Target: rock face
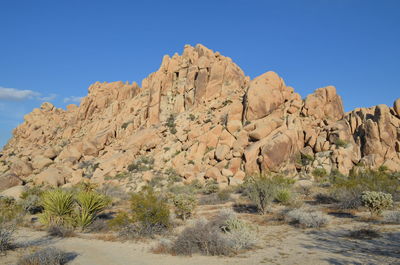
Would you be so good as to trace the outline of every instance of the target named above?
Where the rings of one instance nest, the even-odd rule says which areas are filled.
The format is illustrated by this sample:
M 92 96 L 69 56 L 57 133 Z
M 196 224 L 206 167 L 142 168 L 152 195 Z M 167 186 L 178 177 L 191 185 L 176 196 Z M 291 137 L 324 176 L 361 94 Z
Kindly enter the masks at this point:
M 65 111 L 47 103 L 25 116 L 24 122 L 15 129 L 12 137 L 1 153 L 0 162 L 0 191 L 29 182 L 54 186 L 77 183 L 85 177 L 97 183 L 116 182 L 134 190 L 144 180 L 150 180 L 154 174 L 171 172 L 172 169 L 187 181 L 213 179 L 224 184 L 238 184 L 242 182 L 246 174 L 274 171 L 283 171 L 292 176 L 309 175 L 315 168 L 336 169 L 346 174 L 357 164 L 361 162 L 372 167 L 384 165 L 393 170 L 400 169 L 400 99 L 396 100 L 392 108 L 385 105 L 359 109 L 344 114 L 341 98 L 333 85 L 318 89 L 304 100 L 274 72 L 267 72 L 252 80 L 229 58 L 200 45 L 194 47 L 186 45 L 182 55 L 165 56 L 159 69 L 143 80 L 142 84 L 117 82 L 109 83 L 97 82 L 89 87 L 88 93 L 79 106 L 69 105 Z M 124 178 L 127 171 L 133 172 L 130 178 Z M 309 160 L 304 164 L 304 157 Z

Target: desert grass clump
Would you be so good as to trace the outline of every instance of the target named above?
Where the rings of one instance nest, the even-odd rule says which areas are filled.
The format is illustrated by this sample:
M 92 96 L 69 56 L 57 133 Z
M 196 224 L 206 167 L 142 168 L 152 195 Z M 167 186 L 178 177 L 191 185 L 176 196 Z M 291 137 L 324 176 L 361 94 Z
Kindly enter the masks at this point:
M 0 223 L 3 223 L 14 222 L 24 214 L 21 206 L 17 203 L 15 199 L 11 197 L 1 197 L 0 195 Z
M 203 190 L 203 194 L 210 194 L 217 193 L 219 190 L 219 186 L 217 181 L 213 179 L 208 179 L 210 180 L 207 180 L 204 186 Z
M 17 265 L 59 265 L 66 264 L 68 261 L 69 255 L 66 253 L 56 248 L 52 247 L 48 247 L 37 251 L 31 254 L 25 256 L 20 259 L 17 263 Z
M 318 228 L 326 226 L 330 221 L 330 217 L 325 214 L 321 212 L 315 211 L 310 211 L 299 208 L 300 209 L 295 209 L 287 212 L 285 215 L 285 221 L 286 221 L 291 224 L 304 228 Z
M 193 213 L 197 205 L 197 200 L 195 196 L 194 195 L 184 194 L 179 194 L 174 196 L 172 200 L 175 208 L 175 213 L 177 217 L 183 220 L 185 220 L 190 217 Z
M 48 226 L 63 226 L 72 225 L 73 223 L 74 200 L 72 192 L 67 191 L 60 189 L 54 189 L 42 193 L 41 204 L 44 210 L 39 219 L 42 223 Z
M 392 212 L 385 213 L 383 217 L 383 221 L 386 223 L 393 224 L 400 224 L 400 211 L 390 211 Z
M 26 190 L 26 191 L 22 192 L 21 197 L 20 195 L 21 200 L 19 203 L 24 211 L 33 214 L 41 213 L 43 211 L 43 207 L 40 204 L 40 198 L 43 192 L 43 190 L 41 186 L 33 186 Z
M 361 201 L 364 206 L 368 208 L 372 216 L 373 215 L 381 215 L 382 211 L 389 208 L 393 205 L 392 195 L 387 193 L 370 191 L 364 191 L 361 195 Z

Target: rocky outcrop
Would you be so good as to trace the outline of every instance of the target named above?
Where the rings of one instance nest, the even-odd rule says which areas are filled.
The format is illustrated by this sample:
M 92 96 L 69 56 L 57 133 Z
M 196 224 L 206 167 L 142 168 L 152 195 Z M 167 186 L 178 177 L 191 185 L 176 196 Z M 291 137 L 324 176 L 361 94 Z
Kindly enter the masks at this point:
M 0 191 L 29 182 L 54 186 L 59 186 L 75 184 L 85 178 L 101 184 L 109 182 L 122 184 L 129 189 L 135 189 L 154 176 L 175 172 L 187 181 L 213 179 L 224 185 L 241 183 L 246 175 L 270 171 L 282 171 L 291 176 L 308 176 L 316 168 L 325 168 L 327 172 L 336 169 L 346 174 L 359 162 L 372 167 L 386 166 L 389 170 L 398 170 L 400 166 L 400 99 L 396 100 L 393 107 L 382 105 L 370 108 L 361 108 L 344 114 L 342 101 L 333 85 L 318 89 L 304 100 L 274 72 L 269 71 L 252 80 L 230 59 L 201 45 L 192 46 L 186 45 L 182 55 L 165 56 L 159 69 L 143 80 L 141 85 L 127 82 L 95 83 L 89 87 L 88 93 L 79 106 L 69 105 L 65 111 L 47 102 L 24 117 L 24 122 L 15 129 L 12 138 L 2 151 L 0 163 Z

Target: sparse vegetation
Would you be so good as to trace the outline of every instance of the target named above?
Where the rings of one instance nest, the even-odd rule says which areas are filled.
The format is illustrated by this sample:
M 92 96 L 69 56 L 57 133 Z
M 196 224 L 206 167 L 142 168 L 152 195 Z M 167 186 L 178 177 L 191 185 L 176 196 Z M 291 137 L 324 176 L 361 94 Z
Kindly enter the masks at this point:
M 87 192 L 80 192 L 77 196 L 76 200 L 78 207 L 78 211 L 76 215 L 76 222 L 79 227 L 83 230 L 91 224 L 92 224 L 98 214 L 102 211 L 110 204 L 111 200 L 107 197 L 103 195 L 92 191 Z
M 326 169 L 322 168 L 316 168 L 312 171 L 312 175 L 317 179 L 315 180 L 321 180 L 327 176 L 328 175 L 328 171 L 327 173 Z
M 44 208 L 44 212 L 40 215 L 40 219 L 42 223 L 48 226 L 68 226 L 73 225 L 73 218 L 72 216 L 74 208 L 74 201 L 72 192 L 65 191 L 61 189 L 52 189 L 54 190 L 45 191 L 42 196 L 41 204 Z
M 177 130 L 176 131 L 175 115 L 173 114 L 169 114 L 171 115 L 167 118 L 166 123 L 166 125 L 169 129 L 171 134 L 176 134 Z
M 128 171 L 133 172 L 140 172 L 147 171 L 153 169 L 154 162 L 154 158 L 143 156 L 141 156 L 128 166 Z
M 334 144 L 338 147 L 340 147 L 347 148 L 349 144 L 348 143 L 348 142 L 342 139 L 338 138 L 334 141 Z
M 209 194 L 216 193 L 219 191 L 219 186 L 216 180 L 212 179 L 208 179 L 210 180 L 207 180 L 205 185 L 203 189 L 203 193 L 205 194 Z

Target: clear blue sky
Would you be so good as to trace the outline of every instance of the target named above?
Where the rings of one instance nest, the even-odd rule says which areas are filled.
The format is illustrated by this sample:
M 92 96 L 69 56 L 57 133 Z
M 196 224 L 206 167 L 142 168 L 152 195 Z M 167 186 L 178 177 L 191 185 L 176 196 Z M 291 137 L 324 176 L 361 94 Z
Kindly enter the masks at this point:
M 51 1 L 37 0 L 0 0 L 0 146 L 6 143 L 11 134 L 11 130 L 23 121 L 23 116 L 47 99 L 58 107 L 62 107 L 87 94 L 87 86 L 96 81 L 140 81 L 147 75 L 157 70 L 164 54 L 181 53 L 184 45 L 201 43 L 212 49 L 230 57 L 252 78 L 269 70 L 276 71 L 290 85 L 304 97 L 318 87 L 334 84 L 343 98 L 346 111 L 359 107 L 367 107 L 383 103 L 392 106 L 394 99 L 400 96 L 400 1 L 379 0 L 282 0 L 270 1 L 232 0 L 174 1 L 64 0 Z

